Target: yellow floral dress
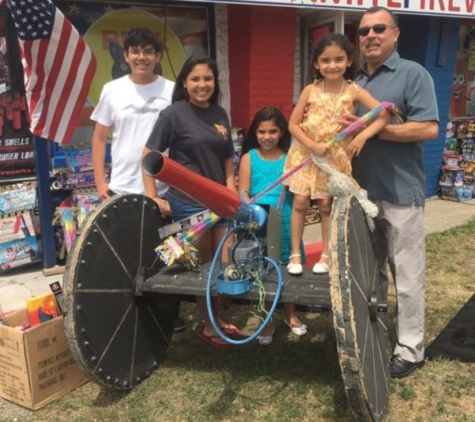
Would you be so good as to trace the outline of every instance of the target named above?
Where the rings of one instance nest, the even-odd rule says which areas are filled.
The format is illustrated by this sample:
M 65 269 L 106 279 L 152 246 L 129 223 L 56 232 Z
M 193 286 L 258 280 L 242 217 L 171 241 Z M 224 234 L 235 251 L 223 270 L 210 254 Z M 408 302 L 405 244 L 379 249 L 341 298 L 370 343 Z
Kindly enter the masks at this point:
M 308 107 L 308 112 L 299 125 L 309 138 L 317 142 L 325 143 L 335 138 L 337 134 L 343 130 L 342 126 L 337 122 L 343 113 L 354 113 L 355 108 L 349 90 L 358 88 L 353 82 L 348 81 L 344 90 L 340 93 L 324 93 L 316 86 L 320 81 L 316 80 L 309 94 Z M 284 180 L 284 184 L 289 186 L 291 192 L 299 195 L 308 196 L 312 199 L 328 197 L 327 178 L 326 173 L 315 164 L 311 162 L 291 176 Z M 351 178 L 352 169 L 351 160 L 346 152 L 346 148 L 351 138 L 347 137 L 332 146 L 327 152 L 325 156 L 332 167 L 345 174 Z M 288 153 L 284 169 L 284 174 L 294 168 L 311 155 L 310 151 L 294 138 Z

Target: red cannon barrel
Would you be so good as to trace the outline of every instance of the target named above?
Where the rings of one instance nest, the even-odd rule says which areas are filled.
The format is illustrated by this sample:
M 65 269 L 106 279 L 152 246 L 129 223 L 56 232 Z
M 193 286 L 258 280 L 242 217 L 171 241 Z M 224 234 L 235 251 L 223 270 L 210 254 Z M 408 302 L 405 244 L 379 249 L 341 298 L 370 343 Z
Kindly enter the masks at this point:
M 194 172 L 189 170 L 168 157 L 157 151 L 151 151 L 142 158 L 142 167 L 145 173 L 183 192 L 219 216 L 227 218 L 232 218 L 241 222 L 255 221 L 259 224 L 264 224 L 266 220 L 266 212 L 259 206 L 241 201 L 238 194 L 224 186 Z

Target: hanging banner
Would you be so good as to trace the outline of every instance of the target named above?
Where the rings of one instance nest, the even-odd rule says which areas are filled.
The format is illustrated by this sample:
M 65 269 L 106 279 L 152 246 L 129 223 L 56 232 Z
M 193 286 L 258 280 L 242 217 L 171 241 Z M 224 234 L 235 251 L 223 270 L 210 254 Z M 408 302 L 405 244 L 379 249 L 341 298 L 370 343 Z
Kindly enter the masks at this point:
M 29 128 L 28 115 L 24 90 L 23 75 L 16 37 L 12 36 L 12 29 L 8 30 L 13 24 L 3 8 L 0 12 L 0 181 L 11 179 L 23 179 L 35 176 L 34 159 L 34 148 Z
M 99 101 L 100 94 L 105 83 L 130 73 L 130 69 L 123 55 L 123 41 L 128 30 L 133 27 L 147 27 L 154 31 L 165 46 L 161 61 L 154 72 L 170 80 L 174 81 L 187 57 L 194 55 L 208 55 L 209 51 L 208 14 L 208 8 L 201 6 L 192 7 L 188 5 L 182 6 L 178 3 L 165 5 L 161 4 L 145 3 L 132 7 L 128 7 L 124 4 L 113 4 L 105 6 L 96 2 L 85 1 L 71 6 L 63 2 L 58 2 L 58 6 L 83 37 L 93 53 L 97 61 L 97 68 L 90 89 L 87 102 L 84 106 L 76 136 L 74 140 L 82 142 L 90 141 L 90 134 L 84 130 L 94 124 L 90 119 L 92 111 Z
M 475 10 L 475 0 L 215 0 L 214 3 L 226 3 L 256 5 L 281 6 L 302 7 L 309 8 L 313 7 L 323 9 L 336 9 L 354 11 L 363 11 L 371 7 L 385 7 L 396 13 L 404 13 L 418 15 L 437 15 L 446 16 L 451 15 L 455 17 L 473 17 Z M 191 0 L 189 1 L 208 2 L 208 0 Z

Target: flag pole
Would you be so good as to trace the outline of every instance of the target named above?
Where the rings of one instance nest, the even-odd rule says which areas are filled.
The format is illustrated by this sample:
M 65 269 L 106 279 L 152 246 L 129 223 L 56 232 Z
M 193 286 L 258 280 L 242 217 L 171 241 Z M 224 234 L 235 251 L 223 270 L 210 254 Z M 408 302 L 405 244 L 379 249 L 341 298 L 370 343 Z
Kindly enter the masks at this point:
M 52 224 L 53 218 L 53 214 L 52 199 L 50 187 L 50 177 L 49 170 L 50 162 L 48 154 L 48 140 L 37 136 L 33 136 L 35 164 L 39 210 L 41 233 L 42 252 L 43 256 L 42 263 L 44 268 L 53 268 L 56 264 L 56 259 L 54 229 Z

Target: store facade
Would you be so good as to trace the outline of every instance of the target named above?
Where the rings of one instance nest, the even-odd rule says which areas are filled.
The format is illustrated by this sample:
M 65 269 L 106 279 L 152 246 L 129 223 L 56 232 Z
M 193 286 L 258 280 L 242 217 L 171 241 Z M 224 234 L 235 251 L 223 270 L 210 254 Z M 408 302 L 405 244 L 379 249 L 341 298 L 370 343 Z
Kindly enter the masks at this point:
M 471 18 L 475 2 L 458 0 L 421 0 L 414 2 L 363 0 L 307 0 L 249 1 L 235 0 L 211 3 L 198 0 L 161 3 L 154 0 L 117 0 L 113 1 L 59 0 L 54 2 L 84 37 L 97 59 L 97 70 L 73 142 L 89 144 L 92 133 L 92 124 L 89 117 L 97 102 L 104 83 L 128 72 L 121 53 L 123 37 L 128 28 L 139 25 L 154 28 L 159 36 L 165 40 L 167 51 L 162 60 L 159 72 L 166 77 L 173 80 L 188 56 L 195 54 L 207 54 L 217 59 L 221 74 L 222 104 L 229 113 L 233 126 L 246 129 L 256 111 L 263 106 L 277 105 L 289 116 L 301 90 L 308 81 L 309 60 L 315 39 L 328 32 L 345 33 L 357 45 L 356 31 L 362 12 L 369 7 L 376 5 L 386 6 L 398 14 L 401 33 L 398 49 L 402 57 L 417 61 L 427 68 L 435 82 L 440 113 L 440 137 L 436 142 L 427 142 L 425 150 L 425 163 L 427 175 L 427 196 L 434 196 L 437 191 L 437 183 L 445 137 L 445 127 L 449 118 L 475 115 L 475 41 L 471 41 L 475 28 Z M 3 145 L 6 158 L 12 146 Z M 23 171 L 32 171 L 31 161 Z M 0 76 L 6 73 L 0 69 Z
M 81 2 L 64 0 L 56 4 L 83 35 L 98 59 L 98 70 L 75 139 L 88 142 L 92 128 L 88 118 L 104 83 L 127 69 L 121 69 L 120 52 L 121 37 L 130 26 L 139 25 L 155 27 L 160 36 L 165 35 L 169 54 L 162 61 L 162 74 L 172 80 L 187 56 L 198 53 L 208 54 L 217 59 L 220 68 L 223 93 L 222 104 L 229 112 L 233 126 L 247 128 L 254 113 L 263 106 L 277 105 L 289 116 L 301 90 L 308 81 L 309 58 L 315 39 L 328 32 L 344 32 L 357 45 L 356 29 L 362 12 L 373 5 L 385 6 L 398 13 L 401 32 L 398 49 L 402 57 L 417 61 L 429 70 L 435 82 L 440 113 L 440 127 L 444 128 L 450 116 L 450 108 L 453 101 L 452 86 L 458 54 L 460 26 L 472 13 L 475 4 L 453 0 L 422 0 L 415 2 L 349 0 L 345 2 L 306 0 L 297 3 L 291 0 L 271 1 L 191 2 L 175 1 L 163 4 L 152 1 Z M 438 141 L 426 143 L 424 159 L 427 175 L 427 196 L 434 196 L 437 192 L 437 185 L 446 132 L 442 130 Z

